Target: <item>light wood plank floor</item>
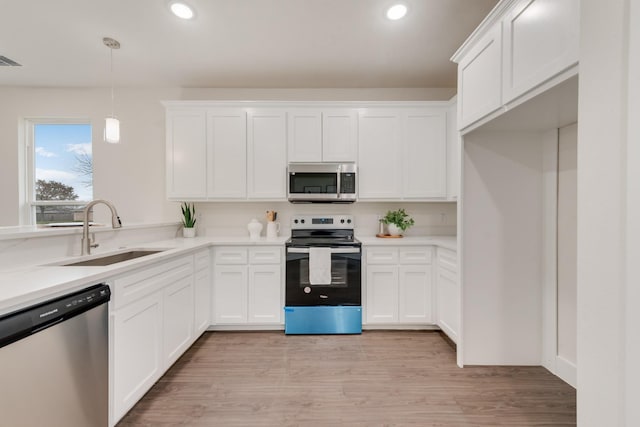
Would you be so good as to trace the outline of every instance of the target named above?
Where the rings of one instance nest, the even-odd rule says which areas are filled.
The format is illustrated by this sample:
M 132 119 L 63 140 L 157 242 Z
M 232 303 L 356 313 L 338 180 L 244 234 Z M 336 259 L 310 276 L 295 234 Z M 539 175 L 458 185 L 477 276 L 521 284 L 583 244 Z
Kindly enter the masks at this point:
M 286 336 L 281 332 L 227 332 L 205 333 L 129 413 L 117 427 L 142 426 L 492 426 L 567 426 L 576 424 L 576 394 L 574 389 L 541 367 L 468 367 L 460 370 L 455 364 L 455 352 L 439 332 L 413 331 L 367 331 L 360 335 Z

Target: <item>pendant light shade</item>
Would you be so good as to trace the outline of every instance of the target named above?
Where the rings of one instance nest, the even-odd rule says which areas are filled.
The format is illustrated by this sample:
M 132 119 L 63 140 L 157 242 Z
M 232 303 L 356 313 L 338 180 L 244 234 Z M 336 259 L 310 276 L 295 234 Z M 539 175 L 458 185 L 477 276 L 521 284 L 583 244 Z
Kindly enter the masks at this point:
M 119 143 L 120 139 L 120 124 L 118 119 L 114 117 L 107 117 L 105 120 L 104 138 L 105 142 L 110 143 Z
M 111 38 L 105 37 L 102 42 L 110 49 L 110 66 L 111 88 L 111 115 L 105 119 L 104 138 L 105 142 L 110 143 L 120 143 L 120 125 L 119 121 L 114 114 L 114 94 L 113 71 L 113 49 L 120 49 L 120 43 L 116 40 Z

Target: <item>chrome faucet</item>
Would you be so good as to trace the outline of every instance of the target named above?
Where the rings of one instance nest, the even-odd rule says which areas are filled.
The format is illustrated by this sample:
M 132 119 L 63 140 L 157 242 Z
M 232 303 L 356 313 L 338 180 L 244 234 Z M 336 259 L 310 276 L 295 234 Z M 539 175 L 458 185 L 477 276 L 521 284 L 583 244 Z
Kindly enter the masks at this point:
M 105 204 L 111 210 L 112 216 L 112 226 L 114 229 L 123 227 L 114 205 L 109 201 L 101 199 L 97 199 L 90 202 L 85 206 L 83 212 L 84 216 L 83 223 L 83 233 L 81 241 L 81 255 L 89 255 L 91 252 L 91 248 L 99 247 L 99 244 L 93 242 L 93 241 L 89 236 L 89 213 L 94 206 L 99 203 Z

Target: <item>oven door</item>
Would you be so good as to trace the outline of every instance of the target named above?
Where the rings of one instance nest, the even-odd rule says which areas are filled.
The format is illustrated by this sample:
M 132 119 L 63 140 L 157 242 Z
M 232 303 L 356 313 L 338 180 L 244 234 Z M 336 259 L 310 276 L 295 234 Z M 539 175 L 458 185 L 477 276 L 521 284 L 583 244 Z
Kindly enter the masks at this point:
M 286 257 L 286 290 L 285 294 L 286 306 L 313 306 L 324 305 L 335 306 L 344 305 L 361 306 L 361 247 L 338 247 L 332 248 L 331 259 L 331 284 L 319 285 L 311 285 L 309 279 L 309 248 L 299 247 L 288 247 Z

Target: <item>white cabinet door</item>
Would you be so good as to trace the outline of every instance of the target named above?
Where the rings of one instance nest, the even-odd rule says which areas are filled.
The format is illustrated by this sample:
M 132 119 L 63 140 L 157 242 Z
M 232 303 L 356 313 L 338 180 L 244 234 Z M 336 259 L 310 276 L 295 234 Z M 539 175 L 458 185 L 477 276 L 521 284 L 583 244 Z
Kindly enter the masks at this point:
M 117 311 L 113 315 L 113 389 L 112 400 L 114 422 L 118 421 L 147 391 L 163 373 L 162 342 L 162 304 L 163 300 L 161 291 L 140 299 Z
M 163 315 L 164 321 L 163 327 L 164 359 L 164 370 L 168 369 L 189 347 L 192 343 L 194 318 L 193 314 L 194 310 L 193 275 L 188 275 L 164 289 Z
M 286 200 L 287 133 L 285 113 L 275 110 L 255 110 L 248 113 L 248 199 L 267 199 Z
M 247 195 L 246 166 L 247 141 L 246 136 L 246 111 L 239 109 L 228 109 L 213 109 L 207 112 L 207 143 L 208 153 L 207 192 L 209 198 L 236 199 L 243 199 Z
M 423 109 L 408 112 L 404 116 L 403 149 L 403 197 L 407 199 L 446 198 L 446 109 Z
M 234 324 L 247 322 L 247 265 L 216 265 L 214 268 L 214 286 L 213 305 L 214 309 L 215 323 L 222 324 Z
M 460 175 L 461 167 L 461 139 L 457 124 L 457 103 L 453 103 L 447 110 L 447 200 L 457 200 L 459 192 Z
M 346 109 L 331 109 L 323 112 L 322 117 L 322 160 L 328 162 L 357 162 L 357 146 L 358 142 L 357 135 L 357 114 L 356 110 Z
M 458 280 L 457 253 L 451 250 L 442 248 L 438 248 L 437 260 L 436 297 L 437 324 L 453 341 L 457 343 L 458 339 L 460 319 L 460 294 Z
M 367 323 L 396 323 L 398 320 L 398 267 L 386 265 L 367 265 L 366 299 L 367 303 L 366 310 Z
M 288 112 L 288 150 L 290 162 L 318 162 L 322 161 L 322 115 L 319 111 L 311 110 L 297 110 Z
M 269 264 L 265 265 L 249 265 L 248 313 L 248 323 L 281 323 L 281 316 L 283 309 L 281 294 L 282 285 L 281 264 Z
M 166 116 L 166 180 L 167 198 L 172 199 L 192 199 L 205 198 L 207 193 L 207 158 L 206 135 L 206 121 L 204 109 L 193 108 L 194 109 L 168 110 Z
M 398 199 L 402 196 L 401 149 L 401 117 L 399 111 L 387 110 L 385 111 L 370 111 L 361 113 L 358 122 L 358 137 L 359 199 Z
M 460 297 L 456 274 L 445 269 L 439 268 L 437 278 L 437 324 L 454 342 L 458 342 L 459 319 L 460 313 L 459 305 L 460 303 Z
M 465 56 L 458 65 L 458 91 L 459 95 L 458 118 L 458 127 L 462 129 L 496 110 L 501 106 L 502 98 L 501 92 L 502 86 L 502 23 L 498 23 L 483 37 L 476 44 Z
M 512 100 L 578 62 L 579 50 L 579 21 L 580 17 L 579 0 L 519 0 L 504 18 L 504 75 L 503 86 L 504 104 Z
M 429 265 L 401 265 L 399 268 L 399 323 L 433 323 L 432 308 L 432 267 Z
M 208 249 L 194 254 L 195 261 L 194 286 L 194 340 L 198 338 L 210 325 L 211 309 L 211 277 L 210 252 Z

